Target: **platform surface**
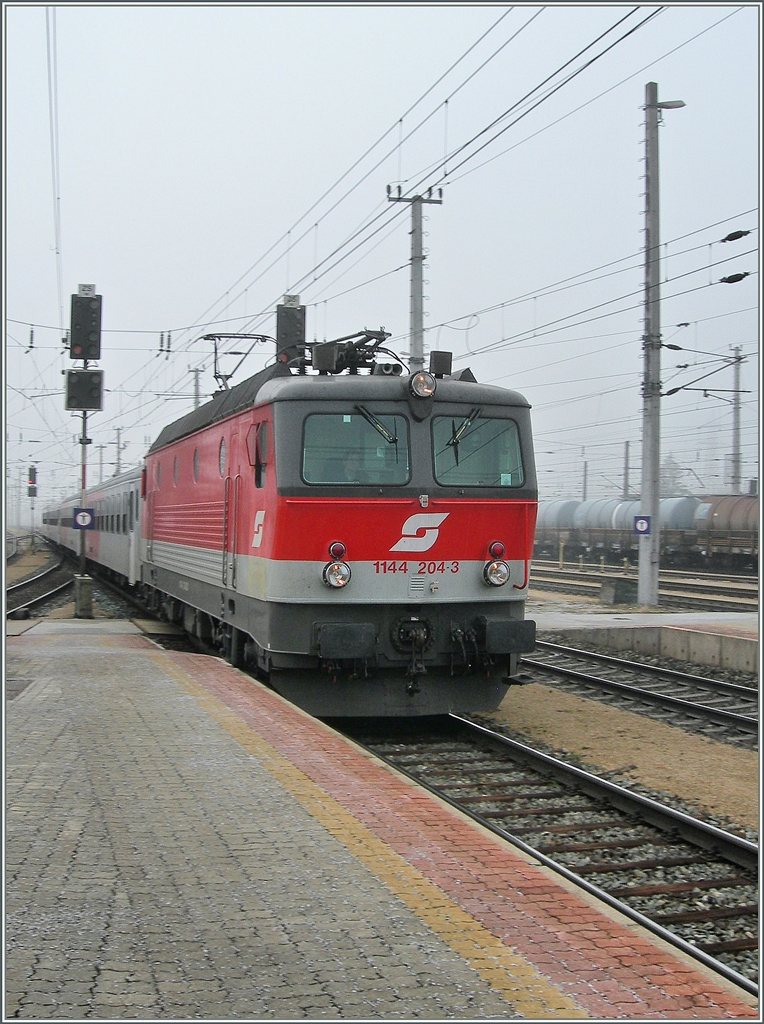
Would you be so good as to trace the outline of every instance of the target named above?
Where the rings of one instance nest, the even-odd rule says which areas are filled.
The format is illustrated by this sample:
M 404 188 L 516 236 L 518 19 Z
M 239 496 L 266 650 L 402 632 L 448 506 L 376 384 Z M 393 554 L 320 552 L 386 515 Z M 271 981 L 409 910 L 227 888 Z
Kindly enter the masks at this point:
M 753 612 L 733 612 L 667 611 L 599 610 L 596 605 L 576 607 L 572 606 L 562 607 L 551 602 L 540 602 L 536 608 L 533 602 L 526 604 L 526 616 L 535 620 L 539 630 L 598 627 L 602 628 L 650 626 L 670 626 L 712 633 L 727 632 L 742 636 L 758 637 L 759 615 Z
M 695 1019 L 758 1018 L 753 1000 L 572 887 L 219 659 L 162 651 L 130 623 L 60 620 L 29 624 L 6 642 L 7 675 L 26 687 L 6 708 L 6 1017 L 122 1019 L 570 1019 L 574 1018 Z

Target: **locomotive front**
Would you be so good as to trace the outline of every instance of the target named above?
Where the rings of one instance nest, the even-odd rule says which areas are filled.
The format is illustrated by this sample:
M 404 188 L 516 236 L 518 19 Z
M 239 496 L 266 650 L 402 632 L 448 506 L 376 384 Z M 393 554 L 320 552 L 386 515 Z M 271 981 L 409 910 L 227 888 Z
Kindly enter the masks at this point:
M 267 622 L 260 621 L 261 638 L 245 649 L 268 672 L 272 687 L 313 714 L 325 716 L 408 716 L 491 710 L 498 706 L 518 670 L 520 655 L 533 649 L 536 624 L 524 618 L 537 504 L 537 492 L 528 402 L 516 392 L 477 383 L 467 370 L 458 377 L 420 373 L 401 377 L 377 367 L 373 373 L 279 377 L 264 385 L 257 399 L 271 407 L 276 490 L 270 508 L 259 513 L 257 549 L 247 561 L 251 592 L 261 598 Z

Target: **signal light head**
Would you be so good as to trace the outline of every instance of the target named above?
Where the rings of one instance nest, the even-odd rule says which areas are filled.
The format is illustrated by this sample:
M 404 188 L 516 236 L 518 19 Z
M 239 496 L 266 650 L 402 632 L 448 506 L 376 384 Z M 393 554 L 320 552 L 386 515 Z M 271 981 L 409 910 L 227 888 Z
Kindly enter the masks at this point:
M 340 560 L 346 555 L 346 547 L 341 541 L 334 541 L 329 546 L 328 551 L 331 558 L 335 560 Z
M 327 564 L 323 570 L 322 577 L 324 584 L 332 588 L 342 588 L 346 586 L 351 577 L 351 572 L 350 568 L 345 562 L 339 561 L 334 561 Z
M 436 390 L 437 384 L 435 377 L 430 373 L 426 371 L 421 371 L 411 376 L 409 384 L 411 392 L 417 397 L 422 398 L 427 398 L 432 396 Z
M 500 541 L 492 541 L 488 546 L 488 552 L 492 559 L 502 559 L 505 553 L 505 545 Z

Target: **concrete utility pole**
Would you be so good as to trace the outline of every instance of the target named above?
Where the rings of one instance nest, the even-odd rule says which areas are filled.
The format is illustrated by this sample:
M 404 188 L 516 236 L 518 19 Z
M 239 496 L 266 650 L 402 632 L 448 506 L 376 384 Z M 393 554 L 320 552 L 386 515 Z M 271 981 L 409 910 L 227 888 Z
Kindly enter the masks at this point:
M 658 102 L 658 84 L 651 82 L 646 84 L 645 97 L 646 150 L 645 155 L 645 306 L 643 346 L 644 352 L 642 477 L 640 512 L 642 517 L 649 517 L 650 531 L 640 535 L 638 579 L 638 600 L 641 605 L 657 606 L 660 552 L 659 502 L 660 498 L 660 406 L 661 388 L 660 365 L 661 334 L 660 319 L 660 270 L 658 129 L 660 110 L 684 107 L 684 101 Z
M 732 472 L 732 494 L 741 494 L 741 455 L 740 432 L 741 400 L 740 377 L 740 366 L 742 361 L 741 346 L 734 346 L 734 380 L 733 403 L 733 434 L 732 443 L 733 449 Z
M 429 189 L 426 196 L 417 195 L 412 197 L 403 197 L 399 186 L 397 195 L 392 195 L 391 185 L 387 189 L 388 201 L 410 203 L 412 208 L 411 285 L 410 336 L 409 358 L 411 372 L 417 372 L 424 368 L 423 287 L 423 266 L 424 258 L 422 240 L 422 204 L 442 204 L 442 189 L 439 189 L 437 198 L 432 198 L 432 189 Z

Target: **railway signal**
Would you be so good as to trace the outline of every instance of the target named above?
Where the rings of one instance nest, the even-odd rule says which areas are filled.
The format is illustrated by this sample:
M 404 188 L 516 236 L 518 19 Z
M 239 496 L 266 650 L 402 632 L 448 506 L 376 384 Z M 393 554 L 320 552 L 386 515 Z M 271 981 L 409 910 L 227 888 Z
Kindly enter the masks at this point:
M 103 407 L 103 370 L 66 370 L 65 410 L 78 411 L 100 411 Z
M 277 306 L 277 324 L 276 328 L 277 360 L 288 363 L 295 359 L 305 356 L 305 340 L 306 336 L 305 313 L 305 306 L 300 304 L 298 295 L 285 295 L 283 303 Z
M 36 497 L 37 493 L 36 480 L 36 466 L 30 466 L 28 472 L 28 497 Z
M 99 360 L 101 353 L 101 324 L 102 296 L 94 294 L 81 294 L 71 295 L 70 352 L 70 358 L 88 360 Z

